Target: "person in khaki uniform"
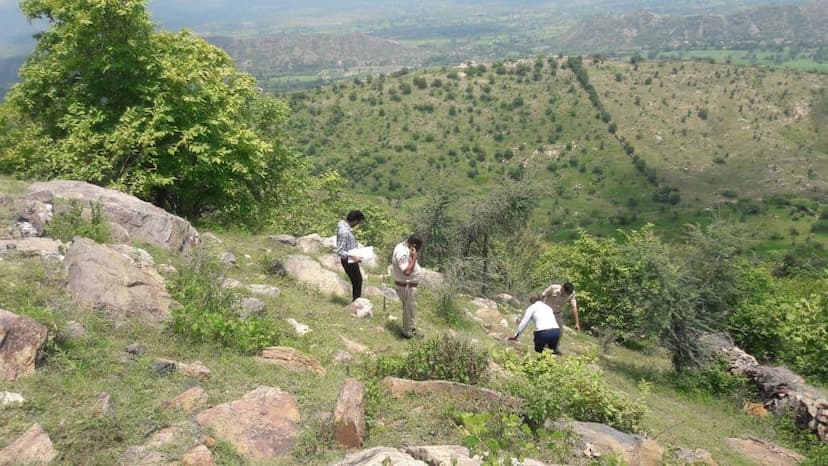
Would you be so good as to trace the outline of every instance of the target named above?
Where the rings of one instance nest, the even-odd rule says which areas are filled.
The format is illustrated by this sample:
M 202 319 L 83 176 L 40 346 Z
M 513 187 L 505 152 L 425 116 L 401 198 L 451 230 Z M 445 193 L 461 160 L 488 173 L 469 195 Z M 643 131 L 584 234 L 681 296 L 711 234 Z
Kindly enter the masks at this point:
M 563 323 L 562 316 L 564 307 L 567 303 L 571 305 L 574 319 L 574 327 L 576 331 L 580 331 L 580 326 L 578 308 L 573 284 L 569 282 L 561 284 L 552 284 L 541 293 L 544 302 L 553 309 L 556 320 L 562 329 Z M 555 350 L 556 354 L 560 354 L 559 346 L 561 338 L 559 338 Z
M 403 310 L 403 325 L 402 331 L 405 338 L 417 337 L 422 339 L 422 333 L 417 331 L 415 326 L 416 312 L 416 293 L 420 275 L 420 268 L 417 262 L 418 254 L 422 247 L 424 241 L 415 235 L 411 235 L 404 241 L 395 246 L 392 256 L 392 269 L 391 274 L 395 284 L 395 290 L 402 304 Z

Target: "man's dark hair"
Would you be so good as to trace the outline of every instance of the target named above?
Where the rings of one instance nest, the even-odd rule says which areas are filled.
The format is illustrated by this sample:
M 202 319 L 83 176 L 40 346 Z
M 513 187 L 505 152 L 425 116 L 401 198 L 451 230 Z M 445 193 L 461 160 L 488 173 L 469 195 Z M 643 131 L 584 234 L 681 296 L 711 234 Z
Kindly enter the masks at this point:
M 574 292 L 574 285 L 570 282 L 565 282 L 563 285 L 563 290 L 568 294 L 570 294 Z
M 543 301 L 543 296 L 540 294 L 536 294 L 538 295 L 534 295 L 530 296 L 529 300 L 530 304 L 533 304 L 539 301 Z
M 363 213 L 359 210 L 351 210 L 347 215 L 346 220 L 349 222 L 354 222 L 356 221 L 363 222 L 365 221 L 365 217 Z
M 423 241 L 419 236 L 415 235 L 410 235 L 407 240 L 408 245 L 413 245 L 418 251 L 422 249 L 423 243 Z

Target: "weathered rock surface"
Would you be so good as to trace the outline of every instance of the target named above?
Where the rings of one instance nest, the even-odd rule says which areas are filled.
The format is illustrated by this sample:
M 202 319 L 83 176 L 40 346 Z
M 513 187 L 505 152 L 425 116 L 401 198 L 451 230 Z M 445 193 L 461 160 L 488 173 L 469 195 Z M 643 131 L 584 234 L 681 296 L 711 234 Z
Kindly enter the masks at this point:
M 169 409 L 179 409 L 186 413 L 191 413 L 206 406 L 208 402 L 208 394 L 202 387 L 198 386 L 191 388 L 169 400 L 162 403 L 162 408 Z
M 804 458 L 799 454 L 793 451 L 753 438 L 744 439 L 728 438 L 724 441 L 729 447 L 750 459 L 763 466 L 794 466 L 799 464 Z
M 270 297 L 274 297 L 278 296 L 279 292 L 278 287 L 272 285 L 260 284 L 253 284 L 246 287 L 251 293 L 262 296 Z
M 95 403 L 96 407 L 96 411 L 101 415 L 105 417 L 113 416 L 115 412 L 115 408 L 113 400 L 111 394 L 107 392 L 102 392 L 97 395 Z
M 329 466 L 384 466 L 388 465 L 401 466 L 430 466 L 426 463 L 415 459 L 411 456 L 394 448 L 384 447 L 376 447 L 349 454 L 342 460 Z
M 703 449 L 697 449 L 693 450 L 685 449 L 680 449 L 674 452 L 674 457 L 682 464 L 713 466 L 718 466 L 718 464 L 709 452 Z
M 370 353 L 371 349 L 367 346 L 351 340 L 343 336 L 339 336 L 345 345 L 346 349 L 353 352 L 364 354 Z
M 57 198 L 69 200 L 78 200 L 85 203 L 92 202 L 100 203 L 104 214 L 108 220 L 123 227 L 129 234 L 131 239 L 178 251 L 185 250 L 197 243 L 199 239 L 197 231 L 185 220 L 127 194 L 78 181 L 54 180 L 49 182 L 35 183 L 29 187 L 29 197 L 43 191 L 50 192 Z
M 415 459 L 422 461 L 429 465 L 450 466 L 478 466 L 482 464 L 481 460 L 478 456 L 470 457 L 468 449 L 465 447 L 457 445 L 436 445 L 432 446 L 410 446 L 405 448 L 404 451 Z
M 170 318 L 170 309 L 174 302 L 166 289 L 164 279 L 151 267 L 136 261 L 130 257 L 109 246 L 98 244 L 91 240 L 79 237 L 74 239 L 69 248 L 65 261 L 68 277 L 68 288 L 81 303 L 105 310 L 112 319 L 118 322 L 133 318 L 137 318 L 150 323 L 159 323 Z
M 323 238 L 318 234 L 311 234 L 296 239 L 296 247 L 306 254 L 315 254 L 319 253 L 322 248 L 322 244 Z
M 495 404 L 513 409 L 519 408 L 520 402 L 517 398 L 499 393 L 493 390 L 456 382 L 436 380 L 426 381 L 416 381 L 388 376 L 382 379 L 380 385 L 394 397 L 400 397 L 408 394 L 427 395 L 433 395 L 449 397 L 462 402 L 466 402 L 478 405 L 482 403 Z
M 340 277 L 337 273 L 324 269 L 319 262 L 310 257 L 302 255 L 290 255 L 285 261 L 284 265 L 287 272 L 292 278 L 313 288 L 324 294 L 348 297 L 351 295 L 351 288 L 350 284 Z
M 363 446 L 366 436 L 365 403 L 364 399 L 365 393 L 365 385 L 355 379 L 346 379 L 340 392 L 334 414 L 334 439 L 342 446 L 355 449 Z
M 545 428 L 551 429 L 570 428 L 580 438 L 587 456 L 595 456 L 615 453 L 620 455 L 628 464 L 644 466 L 665 464 L 662 459 L 664 451 L 655 441 L 619 431 L 606 425 L 597 423 L 573 421 L 551 421 L 547 421 Z
M 25 401 L 24 397 L 20 394 L 12 392 L 0 391 L 0 408 L 13 407 L 22 405 Z
M 349 304 L 346 308 L 349 313 L 354 316 L 358 318 L 369 318 L 373 317 L 373 303 L 369 300 L 365 298 L 358 298 L 358 299 Z
M 709 334 L 700 339 L 702 343 L 712 354 L 726 357 L 732 373 L 745 376 L 754 382 L 764 400 L 765 408 L 780 413 L 790 409 L 795 414 L 797 427 L 812 432 L 823 442 L 828 442 L 828 395 L 814 387 L 807 385 L 802 377 L 784 367 L 773 367 L 759 364 L 755 358 L 733 344 L 729 338 L 720 334 Z
M 293 327 L 295 332 L 300 336 L 304 336 L 311 331 L 311 328 L 307 325 L 299 322 L 292 318 L 287 318 L 286 321 Z
M 295 247 L 297 243 L 296 237 L 291 235 L 285 234 L 281 234 L 277 235 L 272 235 L 267 238 L 278 243 L 293 247 Z
M 266 303 L 258 298 L 250 297 L 243 297 L 238 305 L 239 309 L 237 310 L 241 318 L 248 318 L 252 316 L 260 316 L 266 311 Z
M 21 436 L 15 440 L 0 452 L 0 466 L 26 464 L 47 464 L 51 462 L 58 456 L 58 452 L 54 448 L 49 436 L 39 424 L 34 424 Z
M 299 432 L 298 424 L 300 420 L 298 405 L 293 396 L 274 387 L 261 386 L 245 395 L 241 399 L 220 405 L 202 412 L 195 417 L 200 426 L 212 428 L 217 437 L 232 444 L 240 454 L 250 461 L 267 461 L 290 455 Z
M 215 466 L 216 463 L 211 451 L 205 445 L 199 445 L 194 448 L 184 455 L 181 462 L 182 466 Z
M 42 236 L 44 232 L 46 225 L 51 219 L 53 215 L 53 207 L 51 202 L 46 202 L 38 200 L 28 200 L 18 215 L 17 221 L 19 225 L 24 223 L 31 226 L 24 231 L 20 229 L 24 236 Z
M 278 365 L 287 369 L 302 372 L 311 372 L 321 376 L 326 374 L 325 368 L 315 359 L 293 348 L 287 347 L 269 347 L 263 349 L 261 355 L 256 359 L 261 362 Z
M 20 378 L 34 374 L 36 360 L 46 341 L 47 333 L 47 328 L 31 318 L 19 315 L 0 309 L 0 380 L 14 381 Z
M 201 380 L 209 379 L 212 375 L 212 371 L 200 361 L 196 361 L 192 363 L 183 363 L 167 359 L 159 359 L 156 363 L 157 367 L 170 367 L 172 371 L 176 371 L 185 376 Z
M 62 259 L 65 246 L 62 242 L 49 238 L 39 238 L 32 237 L 13 240 L 0 240 L 0 256 L 6 255 L 19 254 L 26 256 L 41 256 L 47 258 L 55 258 Z

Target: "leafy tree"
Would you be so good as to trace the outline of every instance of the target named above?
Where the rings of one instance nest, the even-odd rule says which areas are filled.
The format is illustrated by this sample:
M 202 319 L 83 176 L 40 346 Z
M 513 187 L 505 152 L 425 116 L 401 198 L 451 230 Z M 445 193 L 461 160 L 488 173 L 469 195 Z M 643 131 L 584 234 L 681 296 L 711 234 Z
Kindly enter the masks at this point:
M 289 110 L 285 104 L 260 93 L 252 77 L 237 70 L 226 53 L 187 32 L 155 33 L 143 0 L 24 0 L 20 6 L 29 19 L 48 19 L 49 27 L 39 35 L 37 47 L 20 71 L 21 81 L 8 94 L 4 111 L 7 130 L 0 137 L 0 169 L 28 176 L 73 178 L 121 189 L 182 215 L 195 216 L 206 212 L 243 220 L 262 219 L 254 210 L 287 204 L 286 194 L 295 184 L 299 157 L 280 142 Z

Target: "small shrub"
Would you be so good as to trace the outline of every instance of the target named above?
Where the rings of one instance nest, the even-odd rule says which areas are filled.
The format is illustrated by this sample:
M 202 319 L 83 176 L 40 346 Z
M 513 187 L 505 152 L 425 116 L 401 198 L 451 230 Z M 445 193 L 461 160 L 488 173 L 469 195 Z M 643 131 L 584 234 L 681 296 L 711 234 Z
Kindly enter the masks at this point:
M 601 373 L 588 366 L 594 363 L 594 357 L 582 356 L 559 359 L 551 352 L 545 352 L 540 355 L 527 355 L 516 359 L 512 356 L 506 356 L 505 367 L 523 376 L 523 379 L 510 382 L 512 393 L 524 400 L 523 406 L 528 420 L 534 425 L 542 425 L 546 419 L 554 419 L 568 417 L 582 421 L 601 422 L 626 432 L 640 431 L 645 408 L 641 402 L 629 400 L 622 394 L 611 389 Z
M 438 338 L 432 338 L 414 345 L 406 356 L 381 356 L 375 363 L 373 372 L 376 376 L 381 377 L 389 375 L 415 380 L 444 380 L 472 384 L 478 384 L 485 380 L 485 375 L 489 362 L 489 355 L 486 350 L 464 339 L 445 335 Z
M 680 372 L 672 371 L 665 375 L 667 383 L 675 387 L 677 391 L 685 394 L 704 397 L 709 396 L 720 398 L 729 398 L 739 400 L 749 399 L 753 391 L 749 380 L 744 377 L 731 374 L 726 360 L 718 360 L 708 366 L 694 370 L 688 370 Z
M 239 300 L 235 291 L 221 286 L 221 269 L 216 260 L 208 257 L 206 250 L 201 249 L 191 263 L 181 268 L 170 283 L 170 291 L 176 301 L 182 304 L 179 308 L 173 310 L 173 331 L 191 341 L 198 343 L 217 343 L 225 347 L 235 349 L 242 353 L 251 354 L 278 342 L 279 332 L 272 320 L 256 317 L 243 318 L 237 314 L 233 307 Z
M 111 231 L 102 212 L 102 207 L 100 203 L 89 202 L 90 215 L 85 215 L 83 206 L 80 202 L 72 201 L 68 211 L 55 215 L 51 222 L 47 225 L 45 233 L 49 236 L 67 243 L 72 240 L 75 236 L 79 236 L 91 239 L 99 243 L 108 243 L 111 239 Z

